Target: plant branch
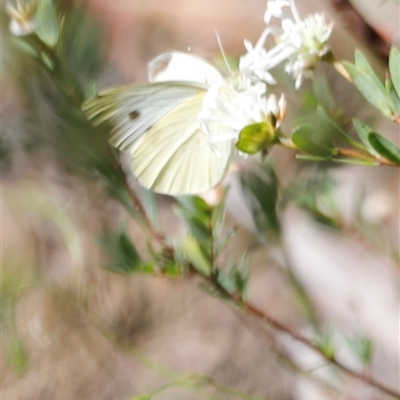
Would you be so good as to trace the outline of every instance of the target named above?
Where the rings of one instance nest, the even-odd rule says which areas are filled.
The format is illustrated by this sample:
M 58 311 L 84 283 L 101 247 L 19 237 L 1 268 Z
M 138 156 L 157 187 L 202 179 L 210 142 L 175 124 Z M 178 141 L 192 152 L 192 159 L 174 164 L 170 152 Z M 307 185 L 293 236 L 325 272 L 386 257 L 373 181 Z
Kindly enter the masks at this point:
M 282 345 L 278 343 L 274 335 L 266 330 L 266 327 L 261 325 L 253 318 L 250 325 L 249 322 L 245 315 L 237 309 L 236 316 L 245 327 L 255 336 L 262 335 L 270 344 L 278 359 L 295 373 L 303 376 L 319 387 L 319 388 L 327 393 L 340 395 L 338 388 L 327 382 L 315 375 L 310 373 L 320 367 L 305 370 L 294 361 L 291 358 Z
M 348 374 L 349 375 L 370 385 L 395 398 L 400 399 L 400 393 L 397 392 L 383 384 L 377 381 L 370 375 L 366 376 L 364 372 L 355 371 L 343 364 L 336 358 L 333 356 L 327 356 L 312 340 L 305 337 L 286 325 L 280 322 L 263 310 L 252 304 L 231 296 L 233 303 L 245 312 L 263 322 L 267 322 L 276 329 L 287 334 L 294 339 L 316 352 L 329 362 Z
M 338 154 L 346 157 L 364 160 L 367 161 L 375 161 L 382 165 L 394 167 L 398 167 L 399 165 L 388 160 L 378 156 L 368 155 L 355 149 L 341 148 L 337 148 Z
M 338 155 L 350 158 L 351 159 L 355 159 L 367 161 L 375 162 L 381 165 L 395 167 L 399 167 L 399 165 L 393 162 L 382 157 L 367 153 L 364 152 L 357 149 L 343 148 L 335 148 Z M 279 137 L 279 144 L 286 148 L 297 151 L 301 151 L 291 139 L 287 137 Z M 329 157 L 327 157 L 326 160 L 329 161 Z

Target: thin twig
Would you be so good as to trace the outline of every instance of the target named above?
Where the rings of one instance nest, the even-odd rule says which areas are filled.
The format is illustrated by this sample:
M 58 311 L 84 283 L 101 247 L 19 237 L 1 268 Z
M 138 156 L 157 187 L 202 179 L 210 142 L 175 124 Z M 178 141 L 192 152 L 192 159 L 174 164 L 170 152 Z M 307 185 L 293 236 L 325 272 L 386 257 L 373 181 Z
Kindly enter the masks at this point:
M 265 327 L 260 324 L 255 319 L 251 319 L 253 323 L 249 324 L 248 319 L 243 313 L 235 309 L 237 317 L 246 328 L 255 336 L 262 335 L 268 343 L 270 343 L 272 349 L 275 353 L 278 359 L 295 373 L 303 376 L 312 382 L 325 392 L 336 395 L 340 395 L 339 389 L 318 377 L 312 374 L 311 374 L 316 368 L 312 370 L 305 370 L 292 360 L 292 359 L 286 352 L 282 345 L 279 345 L 274 335 L 266 330 Z
M 257 318 L 261 322 L 266 322 L 271 326 L 280 331 L 287 334 L 291 337 L 319 354 L 326 360 L 351 376 L 380 390 L 400 400 L 400 393 L 375 380 L 371 375 L 366 376 L 364 372 L 355 371 L 344 365 L 334 356 L 329 356 L 316 344 L 311 340 L 300 334 L 290 327 L 277 320 L 265 311 L 250 303 L 245 301 L 242 297 L 233 295 L 226 290 L 218 281 L 215 275 L 211 274 L 208 278 L 202 276 L 202 278 L 207 280 L 207 282 L 215 287 L 224 297 L 228 299 L 242 311 Z
M 400 400 L 400 394 L 392 389 L 381 383 L 376 381 L 372 376 L 367 376 L 362 372 L 355 371 L 344 365 L 333 356 L 329 356 L 324 353 L 322 349 L 321 349 L 309 339 L 303 336 L 291 328 L 280 322 L 264 311 L 255 306 L 250 303 L 246 303 L 237 298 L 232 298 L 233 302 L 247 313 L 257 318 L 261 321 L 267 322 L 276 329 L 287 334 L 296 340 L 302 343 L 319 354 L 325 359 L 349 375 L 370 385 Z
M 384 158 L 377 156 L 368 155 L 359 151 L 355 149 L 341 148 L 337 148 L 338 154 L 346 157 L 358 159 L 368 161 L 375 161 L 382 165 L 394 167 L 399 167 L 399 165 Z
M 370 154 L 360 151 L 356 149 L 342 148 L 335 148 L 337 154 L 351 159 L 355 159 L 373 162 L 377 163 L 381 165 L 393 167 L 399 167 L 399 164 L 393 162 L 382 157 L 376 155 Z M 279 137 L 279 144 L 286 148 L 291 149 L 297 151 L 301 151 L 291 139 L 287 137 Z M 329 157 L 327 157 L 325 161 L 329 161 Z

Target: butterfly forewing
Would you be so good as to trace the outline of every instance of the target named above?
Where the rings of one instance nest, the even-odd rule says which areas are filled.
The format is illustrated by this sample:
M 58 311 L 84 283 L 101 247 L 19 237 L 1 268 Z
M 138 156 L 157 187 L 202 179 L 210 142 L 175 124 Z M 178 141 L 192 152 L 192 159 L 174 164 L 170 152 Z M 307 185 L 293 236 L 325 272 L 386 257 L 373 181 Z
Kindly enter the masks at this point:
M 208 190 L 220 182 L 225 174 L 232 150 L 231 142 L 209 145 L 205 136 L 198 128 L 197 116 L 202 108 L 203 99 L 208 87 L 201 83 L 177 81 L 169 81 L 115 88 L 104 91 L 97 98 L 84 102 L 83 109 L 86 114 L 95 124 L 108 123 L 111 127 L 110 143 L 119 149 L 132 154 L 132 171 L 142 185 L 157 192 L 173 195 L 191 194 L 200 193 Z
M 101 92 L 98 97 L 87 101 L 83 104 L 83 110 L 89 118 L 93 120 L 96 125 L 104 123 L 110 124 L 111 128 L 110 143 L 119 149 L 125 151 L 131 151 L 136 140 L 153 125 L 181 103 L 194 96 L 205 93 L 208 87 L 200 83 L 192 83 L 176 81 L 174 82 L 163 82 L 112 88 Z M 131 118 L 133 114 L 136 118 Z

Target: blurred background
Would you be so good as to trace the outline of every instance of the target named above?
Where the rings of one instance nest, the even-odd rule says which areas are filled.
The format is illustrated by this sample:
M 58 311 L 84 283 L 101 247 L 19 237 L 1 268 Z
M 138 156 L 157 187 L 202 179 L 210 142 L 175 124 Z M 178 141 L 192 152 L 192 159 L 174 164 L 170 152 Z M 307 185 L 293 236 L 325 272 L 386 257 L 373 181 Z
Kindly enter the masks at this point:
M 56 113 L 52 99 L 57 98 L 57 90 L 26 55 L 16 49 L 8 31 L 9 21 L 2 3 L 1 96 L 1 263 L 1 392 L 3 400 L 129 400 L 171 383 L 175 383 L 153 398 L 171 400 L 258 398 L 278 400 L 369 399 L 391 398 L 364 384 L 339 373 L 289 338 L 270 330 L 261 331 L 218 299 L 206 294 L 191 279 L 117 274 L 104 268 L 110 258 L 97 238 L 124 227 L 143 259 L 150 252 L 141 226 L 134 221 L 96 175 L 80 171 L 80 156 L 70 141 L 78 144 L 84 129 L 61 104 Z M 369 370 L 378 380 L 399 391 L 399 214 L 400 175 L 394 168 L 321 164 L 298 161 L 292 151 L 277 148 L 268 157 L 281 187 L 289 195 L 278 217 L 283 231 L 279 251 L 267 233 L 261 239 L 241 182 L 257 161 L 251 159 L 238 162 L 238 170 L 230 174 L 224 182 L 230 186 L 227 202 L 227 226 L 238 228 L 228 251 L 238 258 L 250 248 L 251 258 L 250 300 L 299 332 L 308 333 L 314 320 L 332 333 L 332 339 L 345 363 L 359 369 L 360 363 L 346 344 L 347 337 L 367 337 L 373 344 L 373 355 Z M 92 0 L 84 1 L 58 0 L 57 5 L 69 15 L 65 55 L 76 78 L 85 88 L 95 81 L 98 89 L 113 85 L 146 80 L 146 63 L 164 50 L 186 51 L 222 63 L 215 32 L 219 34 L 225 52 L 234 59 L 244 52 L 243 39 L 255 42 L 263 29 L 264 0 Z M 355 47 L 361 49 L 383 77 L 391 44 L 399 44 L 399 1 L 298 0 L 301 14 L 323 12 L 336 23 L 331 46 L 338 58 L 352 60 Z M 324 77 L 342 114 L 362 119 L 399 144 L 398 129 L 368 105 L 361 96 L 328 68 L 322 65 L 316 73 Z M 161 229 L 174 240 L 184 234 L 185 227 L 172 210 L 173 198 L 158 197 Z M 310 82 L 303 89 L 304 101 L 289 113 L 289 122 L 301 117 L 313 88 Z M 190 373 L 209 378 L 193 384 Z

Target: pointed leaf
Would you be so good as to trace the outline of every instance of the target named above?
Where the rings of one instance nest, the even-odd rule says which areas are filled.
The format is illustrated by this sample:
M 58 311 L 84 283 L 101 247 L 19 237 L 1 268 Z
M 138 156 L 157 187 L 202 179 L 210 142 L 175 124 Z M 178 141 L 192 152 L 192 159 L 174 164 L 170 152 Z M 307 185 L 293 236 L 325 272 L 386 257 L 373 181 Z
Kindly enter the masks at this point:
M 335 145 L 336 146 L 340 146 L 344 142 L 349 144 L 355 147 L 360 147 L 359 143 L 356 142 L 343 131 L 339 126 L 326 112 L 321 106 L 317 106 L 317 114 L 325 131 L 327 132 Z
M 382 85 L 380 80 L 377 76 L 372 68 L 368 62 L 367 58 L 365 57 L 361 51 L 357 50 L 355 52 L 355 64 L 358 69 L 362 72 L 369 76 L 371 80 L 373 80 L 376 85 Z
M 21 50 L 25 53 L 33 57 L 33 58 L 37 58 L 39 57 L 39 53 L 37 49 L 30 43 L 26 41 L 23 37 L 17 37 L 13 36 L 11 40 L 16 47 Z
M 278 181 L 272 167 L 266 165 L 265 170 L 260 170 L 253 172 L 242 173 L 241 178 L 241 184 L 245 195 L 245 199 L 251 211 L 255 225 L 260 233 L 269 233 L 280 234 L 280 223 L 277 213 L 278 185 Z
M 395 115 L 400 116 L 400 99 L 397 94 L 395 90 L 395 88 L 391 79 L 387 78 L 385 81 L 385 87 L 389 98 L 391 102 L 391 104 L 392 110 Z
M 57 43 L 59 32 L 59 28 L 55 9 L 52 0 L 39 0 L 37 14 L 37 18 L 38 26 L 36 32 L 40 39 L 50 47 L 52 47 Z
M 235 279 L 232 275 L 230 271 L 225 271 L 220 269 L 216 271 L 216 278 L 218 282 L 228 293 L 233 294 L 237 291 L 237 288 Z
M 228 190 L 226 188 L 223 192 L 222 198 L 218 204 L 214 207 L 212 214 L 211 223 L 214 234 L 214 236 L 218 238 L 222 236 L 221 235 L 223 230 L 225 220 L 226 208 L 226 198 Z
M 370 365 L 372 360 L 373 352 L 373 343 L 371 339 L 361 334 L 357 334 L 354 338 L 345 337 L 346 341 L 349 348 L 353 353 L 361 362 L 365 367 Z
M 210 220 L 206 220 L 199 217 L 193 214 L 187 210 L 180 208 L 174 208 L 175 212 L 184 220 L 190 231 L 191 235 L 195 237 L 202 244 L 210 241 L 212 237 L 212 233 L 210 227 Z
M 332 326 L 330 326 L 325 333 L 319 336 L 316 341 L 319 348 L 320 348 L 327 358 L 331 359 L 335 356 L 336 350 L 335 345 L 333 339 L 333 330 Z
M 199 243 L 194 237 L 188 236 L 183 241 L 182 249 L 189 261 L 196 269 L 200 273 L 205 276 L 209 276 L 211 272 L 212 266 L 203 253 Z
M 386 93 L 385 87 L 376 75 L 361 52 L 356 51 L 355 56 L 355 65 L 348 62 L 343 63 L 347 71 L 350 75 L 356 87 L 365 98 L 369 102 L 383 113 L 386 117 L 391 117 L 392 113 L 389 100 Z
M 328 158 L 333 155 L 336 154 L 336 150 L 331 145 L 327 145 L 327 143 L 322 143 L 317 133 L 313 128 L 306 126 L 297 127 L 293 130 L 291 138 L 294 144 L 301 150 L 307 153 L 314 155 Z
M 373 132 L 368 135 L 369 142 L 376 152 L 388 160 L 393 162 L 398 165 L 400 165 L 400 149 L 392 142 L 388 139 L 375 132 Z
M 102 245 L 103 250 L 109 255 L 109 261 L 104 267 L 118 273 L 123 273 L 123 274 L 141 271 L 142 264 L 141 259 L 134 245 L 123 229 L 121 232 L 115 233 L 108 233 L 98 238 L 98 242 Z
M 378 155 L 373 146 L 370 144 L 369 139 L 369 134 L 374 131 L 370 127 L 358 120 L 354 119 L 353 124 L 356 130 L 358 136 L 365 147 L 371 154 Z
M 198 216 L 202 216 L 206 219 L 211 218 L 212 212 L 212 207 L 207 204 L 201 197 L 195 196 L 177 196 L 176 199 L 183 207 L 191 213 Z
M 389 58 L 389 70 L 391 78 L 391 80 L 395 89 L 398 98 L 400 98 L 400 53 L 399 49 L 393 46 L 390 51 Z
M 327 160 L 329 161 L 343 163 L 355 165 L 367 165 L 365 166 L 379 165 L 378 161 L 362 159 L 352 158 L 341 157 L 337 156 L 332 157 Z M 327 161 L 326 157 L 321 157 L 309 155 L 300 154 L 296 155 L 296 159 L 298 159 L 308 161 Z
M 330 110 L 335 109 L 336 103 L 331 90 L 329 86 L 328 81 L 325 76 L 321 75 L 315 75 L 312 82 L 313 91 L 317 100 L 317 104 L 321 104 L 325 109 Z M 315 107 L 312 108 L 315 109 Z
M 153 227 L 158 228 L 160 227 L 159 212 L 158 204 L 157 200 L 157 196 L 153 191 L 142 188 L 142 201 L 143 205 Z

